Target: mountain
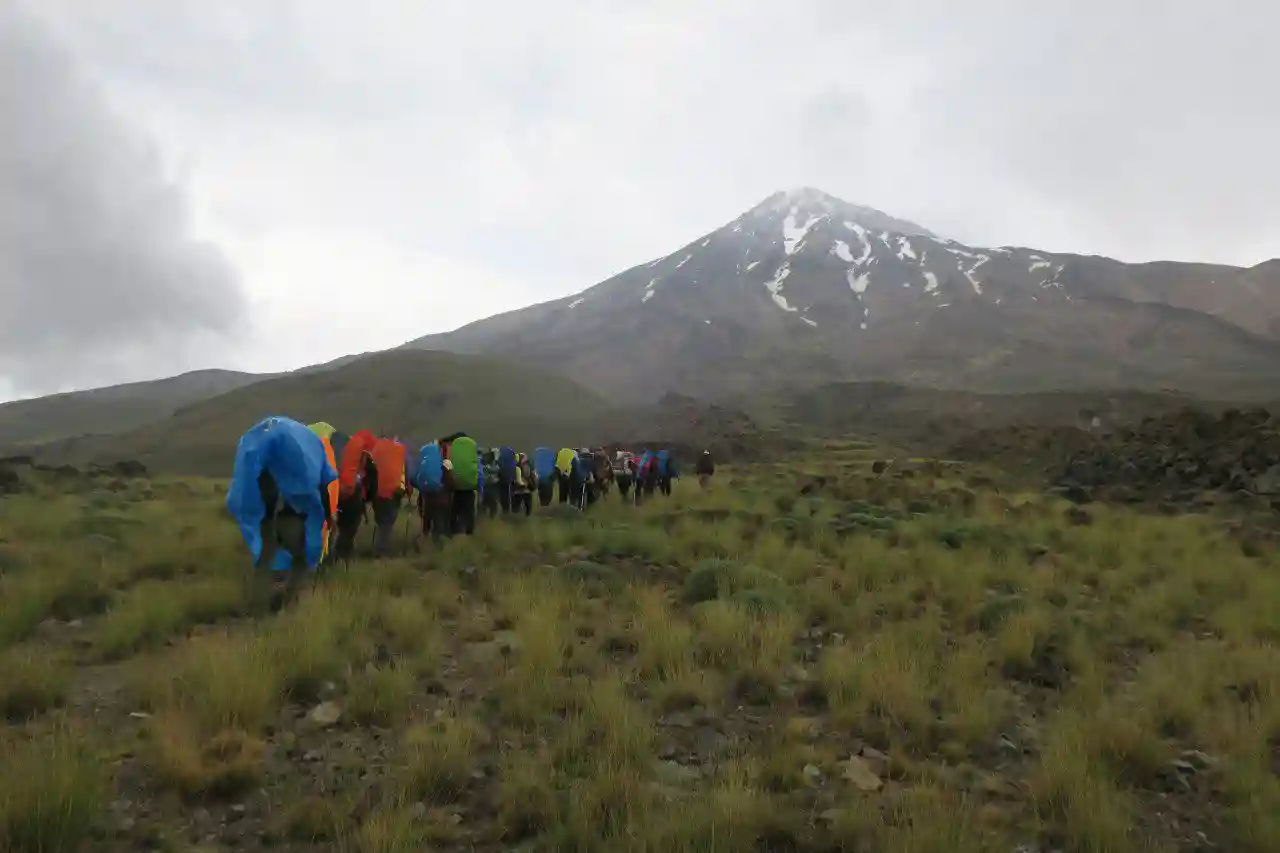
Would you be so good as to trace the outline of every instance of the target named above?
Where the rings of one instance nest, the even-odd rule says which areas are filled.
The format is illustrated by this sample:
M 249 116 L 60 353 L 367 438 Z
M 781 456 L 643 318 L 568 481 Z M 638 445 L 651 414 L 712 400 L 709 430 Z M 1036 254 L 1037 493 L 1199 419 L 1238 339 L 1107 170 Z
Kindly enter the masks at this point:
M 263 376 L 226 370 L 201 370 L 159 380 L 125 384 L 83 391 L 63 393 L 0 404 L 0 447 L 14 448 L 64 439 L 88 433 L 110 434 L 125 431 L 168 416 L 181 407 L 261 380 Z
M 964 245 L 887 214 L 805 188 L 773 195 L 734 220 L 665 257 L 634 267 L 575 295 L 482 320 L 448 333 L 419 338 L 404 347 L 481 354 L 543 366 L 594 387 L 624 388 L 633 396 L 655 398 L 667 391 L 714 397 L 843 381 L 883 380 L 940 387 L 1002 392 L 1086 388 L 1173 388 L 1201 395 L 1276 396 L 1280 381 L 1280 261 L 1249 268 L 1179 263 L 1126 264 L 1115 260 L 1013 247 L 981 248 Z
M 36 452 L 41 460 L 77 464 L 135 458 L 156 470 L 185 474 L 230 475 L 238 438 L 254 423 L 270 414 L 284 414 L 307 423 L 324 420 L 349 433 L 362 428 L 421 442 L 462 428 L 489 445 L 511 444 L 523 448 L 546 442 L 561 446 L 594 427 L 610 408 L 605 400 L 568 379 L 502 362 L 445 353 L 396 350 L 367 355 L 324 370 L 299 371 L 260 381 L 181 408 L 169 416 L 114 435 L 87 436 L 43 445 Z

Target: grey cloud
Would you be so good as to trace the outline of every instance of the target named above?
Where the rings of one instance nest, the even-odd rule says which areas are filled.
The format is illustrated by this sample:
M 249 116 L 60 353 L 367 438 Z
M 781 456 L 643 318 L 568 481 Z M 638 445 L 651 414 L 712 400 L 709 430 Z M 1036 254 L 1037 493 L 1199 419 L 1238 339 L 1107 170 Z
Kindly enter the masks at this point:
M 185 194 L 166 178 L 157 151 L 110 110 L 99 91 L 39 21 L 13 3 L 0 1 L 0 114 L 5 116 L 4 142 L 0 146 L 0 372 L 21 392 L 58 389 L 134 376 L 176 372 L 212 342 L 208 335 L 230 331 L 245 307 L 245 298 L 233 269 L 216 248 L 192 239 Z

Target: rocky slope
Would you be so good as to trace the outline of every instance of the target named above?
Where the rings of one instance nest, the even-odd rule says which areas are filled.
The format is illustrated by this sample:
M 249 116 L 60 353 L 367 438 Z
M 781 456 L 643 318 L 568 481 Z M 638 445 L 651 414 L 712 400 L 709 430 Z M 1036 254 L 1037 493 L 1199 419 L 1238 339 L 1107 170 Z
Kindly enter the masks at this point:
M 1004 391 L 1091 387 L 1177 388 L 1194 393 L 1242 396 L 1270 395 L 1280 386 L 1280 263 L 1263 264 L 1249 270 L 1198 264 L 1126 264 L 1101 258 L 1062 255 L 1018 247 L 977 248 L 939 237 L 920 226 L 806 188 L 774 195 L 719 229 L 662 258 L 637 266 L 571 297 L 488 318 L 447 334 L 427 336 L 405 346 L 525 359 L 591 384 L 625 386 L 633 393 L 655 397 L 666 391 L 716 396 L 769 387 L 810 385 L 825 381 L 881 379 L 949 387 Z

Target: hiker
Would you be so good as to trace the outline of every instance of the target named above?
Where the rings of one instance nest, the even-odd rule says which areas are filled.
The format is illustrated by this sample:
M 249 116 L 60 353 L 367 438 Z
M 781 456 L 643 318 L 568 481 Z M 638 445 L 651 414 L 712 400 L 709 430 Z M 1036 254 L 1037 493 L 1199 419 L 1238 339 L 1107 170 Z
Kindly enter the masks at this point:
M 444 476 L 444 459 L 439 442 L 431 442 L 422 446 L 419 452 L 417 487 L 418 496 L 417 503 L 423 537 L 430 535 L 437 541 L 452 534 L 451 519 L 452 495 L 445 487 Z
M 518 452 L 515 459 L 515 463 L 511 486 L 512 493 L 511 504 L 511 512 L 519 514 L 522 510 L 526 517 L 531 516 L 532 506 L 532 493 L 538 486 L 537 474 L 526 454 Z
M 475 529 L 478 501 L 484 499 L 484 481 L 480 453 L 475 441 L 463 432 L 449 438 L 447 445 L 447 460 L 446 471 L 447 485 L 452 492 L 451 529 L 454 534 L 463 533 L 473 536 Z
M 634 476 L 632 466 L 633 458 L 631 454 L 620 449 L 616 455 L 613 471 L 613 479 L 617 483 L 620 496 L 624 501 L 628 499 Z
M 598 498 L 602 498 L 607 496 L 614 481 L 613 468 L 609 461 L 609 456 L 607 450 L 599 447 L 594 453 L 594 477 L 596 485 Z
M 715 467 L 712 455 L 708 448 L 702 454 L 697 463 L 695 471 L 698 481 L 700 487 L 704 490 L 708 489 L 712 478 L 715 472 Z
M 573 469 L 571 473 L 570 493 L 572 503 L 581 510 L 594 503 L 596 496 L 596 486 L 594 474 L 594 456 L 589 449 L 583 448 L 577 452 Z
M 367 430 L 361 430 L 350 437 L 343 448 L 339 470 L 339 499 L 336 524 L 337 534 L 334 544 L 335 557 L 342 560 L 350 560 L 354 552 L 356 537 L 366 513 L 366 504 L 372 493 L 370 489 L 371 482 L 376 476 L 370 453 L 377 439 Z
M 504 513 L 509 513 L 513 511 L 514 486 L 518 461 L 518 454 L 513 448 L 504 445 L 497 450 L 497 468 L 498 476 L 497 485 L 499 505 Z
M 374 557 L 379 558 L 390 556 L 400 505 L 406 491 L 405 452 L 403 445 L 391 438 L 379 438 L 370 453 L 376 475 L 376 483 L 371 486 L 371 499 L 375 524 L 374 545 Z
M 328 486 L 339 476 L 328 460 L 322 438 L 303 424 L 285 417 L 268 417 L 248 430 L 238 442 L 232 481 L 227 493 L 226 508 L 235 519 L 252 556 L 255 570 L 270 569 L 272 576 L 271 610 L 276 611 L 295 593 L 302 580 L 318 567 L 324 552 L 323 529 L 332 512 Z
M 556 474 L 556 452 L 550 448 L 544 447 L 538 447 L 534 454 L 534 470 L 540 507 L 548 507 L 553 501 L 555 488 L 558 481 Z
M 498 461 L 498 448 L 489 448 L 482 453 L 481 460 L 484 490 L 481 506 L 491 519 L 497 515 L 499 507 L 499 495 L 500 489 Z
M 671 483 L 670 470 L 671 454 L 668 449 L 663 449 L 658 451 L 656 455 L 657 472 L 657 479 L 656 484 L 659 492 L 666 496 L 670 496 L 671 492 Z
M 667 461 L 666 470 L 659 470 L 659 487 L 667 497 L 671 497 L 671 493 L 672 483 L 675 483 L 680 477 L 680 465 L 676 460 L 676 451 L 663 451 L 667 456 Z
M 571 476 L 576 468 L 577 454 L 572 448 L 561 448 L 556 457 L 556 462 L 559 503 L 566 503 L 570 502 L 571 488 Z
M 637 465 L 637 471 L 634 486 L 637 505 L 642 503 L 644 498 L 652 496 L 657 483 L 657 457 L 655 453 L 646 449 L 641 455 Z

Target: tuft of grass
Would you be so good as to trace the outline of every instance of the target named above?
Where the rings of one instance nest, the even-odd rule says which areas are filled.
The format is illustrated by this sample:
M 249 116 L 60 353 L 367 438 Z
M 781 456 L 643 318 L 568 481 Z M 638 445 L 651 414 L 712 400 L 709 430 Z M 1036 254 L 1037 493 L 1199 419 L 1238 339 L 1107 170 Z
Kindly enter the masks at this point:
M 153 749 L 151 768 L 156 777 L 188 798 L 204 796 L 229 799 L 255 786 L 262 777 L 266 747 L 262 741 L 237 729 L 224 729 L 210 737 L 202 736 L 198 719 L 179 712 L 168 712 L 153 719 L 151 728 Z
M 477 768 L 477 751 L 488 741 L 488 733 L 476 722 L 466 718 L 446 717 L 438 720 L 411 728 L 404 737 L 403 788 L 409 796 L 427 802 L 441 804 L 454 802 L 472 782 L 472 774 Z
M 644 677 L 670 681 L 693 667 L 693 632 L 687 621 L 673 611 L 661 590 L 645 587 L 637 591 L 636 611 L 631 628 L 631 633 L 636 642 L 637 649 L 636 664 Z
M 341 846 L 345 853 L 420 853 L 429 849 L 426 845 L 425 828 L 416 821 L 411 808 L 398 804 L 384 804 L 361 822 L 359 828 L 345 838 Z
M 59 730 L 49 734 L 13 743 L 0 743 L 0 809 L 0 850 L 16 853 L 71 853 L 80 848 L 102 811 L 106 794 L 106 782 L 100 760 L 77 733 Z
M 413 673 L 408 670 L 396 668 L 369 668 L 351 677 L 348 682 L 346 711 L 355 722 L 365 725 L 389 726 L 402 717 L 407 709 L 414 682 Z
M 34 649 L 17 648 L 0 654 L 0 714 L 11 723 L 25 722 L 48 710 L 59 707 L 64 703 L 70 681 L 70 671 L 66 665 L 47 654 L 41 654 Z
M 246 586 L 243 581 L 232 577 L 212 577 L 181 585 L 158 581 L 143 582 L 132 589 L 106 613 L 97 635 L 97 645 L 100 653 L 107 659 L 120 659 L 145 648 L 161 644 L 197 624 L 210 622 L 239 613 L 245 608 Z
M 1095 753 L 1090 747 L 1090 719 L 1075 712 L 1064 712 L 1051 726 L 1043 749 L 1040 763 L 1031 781 L 1033 801 L 1042 818 L 1049 822 L 1063 838 L 1069 839 L 1074 849 L 1094 851 L 1124 851 L 1132 848 L 1136 824 L 1134 799 L 1118 786 L 1102 766 L 1092 760 Z
M 278 708 L 283 698 L 282 676 L 275 659 L 258 640 L 223 632 L 193 639 L 178 649 L 164 669 L 148 668 L 138 689 L 145 705 L 154 709 L 169 709 L 187 712 L 197 721 L 202 732 L 211 734 L 227 728 L 255 731 Z

